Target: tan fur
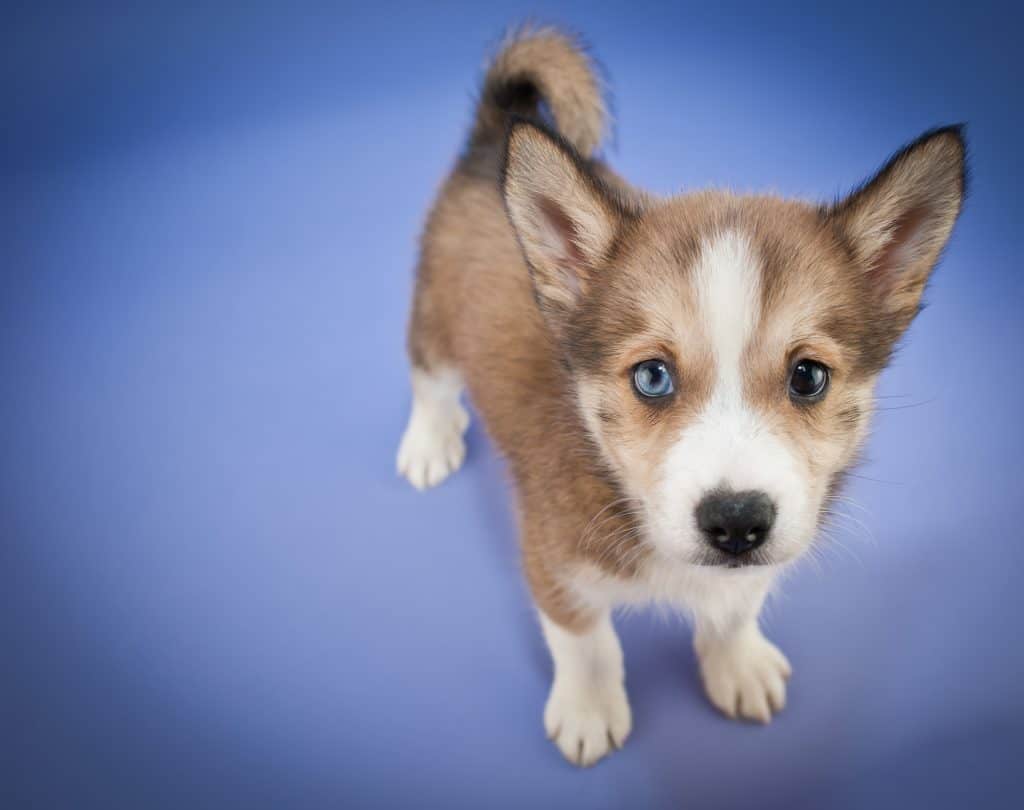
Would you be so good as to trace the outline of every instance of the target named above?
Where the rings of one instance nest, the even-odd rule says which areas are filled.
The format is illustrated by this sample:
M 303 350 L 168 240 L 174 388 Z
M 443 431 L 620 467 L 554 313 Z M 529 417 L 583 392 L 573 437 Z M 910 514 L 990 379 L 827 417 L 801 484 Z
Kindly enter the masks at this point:
M 689 275 L 708 237 L 733 229 L 746 234 L 762 264 L 760 318 L 743 355 L 744 398 L 799 452 L 818 499 L 834 488 L 865 435 L 874 381 L 919 303 L 924 284 L 959 211 L 963 152 L 959 139 L 941 136 L 893 164 L 872 185 L 831 209 L 772 198 L 706 192 L 660 201 L 632 189 L 604 166 L 587 160 L 605 126 L 604 105 L 588 62 L 562 35 L 546 30 L 514 40 L 491 66 L 484 88 L 493 88 L 507 78 L 529 77 L 550 104 L 560 131 L 582 156 L 525 123 L 512 131 L 505 189 L 510 208 L 507 214 L 495 166 L 487 170 L 478 151 L 462 161 L 445 184 L 425 226 L 409 337 L 410 357 L 420 370 L 457 368 L 498 449 L 507 457 L 518 500 L 525 572 L 537 604 L 555 623 L 581 633 L 598 619 L 574 594 L 569 574 L 585 565 L 628 581 L 649 557 L 642 520 L 624 497 L 627 489 L 652 488 L 665 450 L 711 397 L 715 370 Z M 663 408 L 641 401 L 631 387 L 631 369 L 651 357 L 670 361 L 680 382 L 680 394 Z M 792 362 L 808 356 L 832 368 L 832 387 L 817 406 L 794 406 L 785 386 Z M 470 146 L 504 125 L 503 112 L 485 99 Z M 556 239 L 566 238 L 566 261 L 554 261 L 536 244 L 551 237 L 551 221 Z M 536 219 L 549 203 L 556 209 L 550 220 Z M 886 263 L 903 262 L 897 273 Z

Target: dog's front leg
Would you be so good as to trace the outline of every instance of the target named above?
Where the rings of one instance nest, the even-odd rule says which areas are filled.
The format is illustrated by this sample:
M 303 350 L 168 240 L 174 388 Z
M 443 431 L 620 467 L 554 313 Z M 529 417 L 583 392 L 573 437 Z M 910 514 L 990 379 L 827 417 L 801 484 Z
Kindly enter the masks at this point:
M 631 729 L 632 719 L 624 684 L 623 653 L 607 610 L 580 633 L 558 624 L 542 612 L 540 616 L 543 632 L 554 663 L 554 680 L 544 713 L 544 725 L 549 738 L 554 741 L 564 756 L 576 765 L 589 766 L 623 744 Z
M 732 593 L 728 606 L 709 604 L 694 609 L 696 622 L 694 640 L 704 687 L 710 701 L 727 716 L 767 723 L 784 708 L 786 697 L 786 681 L 791 673 L 789 662 L 777 647 L 764 637 L 757 622 L 768 587 L 751 587 L 747 593 Z

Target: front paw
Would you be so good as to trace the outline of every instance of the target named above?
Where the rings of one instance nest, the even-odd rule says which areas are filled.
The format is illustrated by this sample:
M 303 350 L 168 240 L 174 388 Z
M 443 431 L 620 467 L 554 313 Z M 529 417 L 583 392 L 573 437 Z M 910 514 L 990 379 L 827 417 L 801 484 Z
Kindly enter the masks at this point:
M 791 675 L 791 666 L 780 650 L 763 636 L 754 626 L 729 639 L 711 638 L 698 640 L 696 647 L 699 659 L 702 679 L 709 699 L 718 709 L 731 718 L 740 718 L 765 723 L 784 708 L 786 699 L 786 681 Z
M 555 680 L 544 713 L 544 725 L 548 736 L 571 763 L 582 767 L 591 766 L 612 751 L 621 748 L 632 728 L 631 711 L 623 683 L 611 680 L 599 683 L 582 684 L 571 680 L 561 681 Z

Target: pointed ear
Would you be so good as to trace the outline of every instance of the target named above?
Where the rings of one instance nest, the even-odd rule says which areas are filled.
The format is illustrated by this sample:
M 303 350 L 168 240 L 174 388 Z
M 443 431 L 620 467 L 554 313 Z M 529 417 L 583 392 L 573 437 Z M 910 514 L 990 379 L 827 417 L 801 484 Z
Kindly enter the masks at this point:
M 925 284 L 947 241 L 961 208 L 965 192 L 965 145 L 961 126 L 954 126 L 928 132 L 900 151 L 866 184 L 825 212 L 838 236 L 849 247 L 875 296 L 876 311 L 880 317 L 887 317 L 895 339 L 904 331 L 918 310 Z
M 503 175 L 503 192 L 508 215 L 530 270 L 536 298 L 549 325 L 558 335 L 567 320 L 594 283 L 622 225 L 625 215 L 621 205 L 596 177 L 570 145 L 555 135 L 522 120 L 513 124 L 509 131 Z

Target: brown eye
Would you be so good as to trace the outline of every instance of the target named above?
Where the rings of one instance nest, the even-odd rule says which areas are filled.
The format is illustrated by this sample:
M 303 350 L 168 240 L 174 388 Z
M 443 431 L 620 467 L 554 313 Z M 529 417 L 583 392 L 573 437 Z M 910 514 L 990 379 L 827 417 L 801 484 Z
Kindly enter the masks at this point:
M 829 383 L 829 369 L 821 363 L 807 359 L 801 359 L 793 368 L 789 383 L 789 393 L 795 399 L 805 401 L 816 401 L 824 395 Z

